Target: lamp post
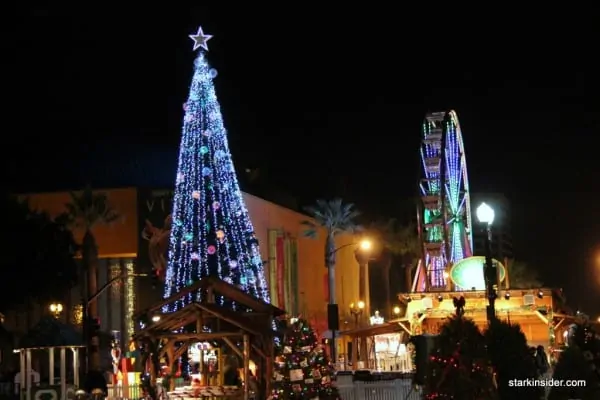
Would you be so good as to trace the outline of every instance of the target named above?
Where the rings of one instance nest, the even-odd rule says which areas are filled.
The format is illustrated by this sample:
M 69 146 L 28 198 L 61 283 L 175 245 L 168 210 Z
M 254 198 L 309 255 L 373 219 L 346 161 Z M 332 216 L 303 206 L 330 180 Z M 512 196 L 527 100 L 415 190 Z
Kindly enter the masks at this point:
M 327 308 L 328 326 L 331 333 L 330 348 L 331 362 L 336 363 L 336 332 L 339 327 L 339 312 L 335 294 L 335 279 L 334 268 L 328 268 L 328 291 L 329 303 Z M 362 239 L 361 241 L 349 243 L 341 246 L 326 254 L 326 260 L 330 258 L 334 254 L 343 249 L 350 246 L 354 246 L 358 245 L 360 249 L 371 249 L 371 242 L 367 239 Z
M 354 303 L 354 302 L 350 304 L 350 312 L 354 317 L 354 329 L 358 329 L 359 325 L 359 319 L 364 311 L 365 303 L 359 300 L 358 302 Z M 358 336 L 354 336 L 352 339 L 352 350 L 351 359 L 353 367 L 353 370 L 355 370 L 357 366 L 359 359 L 359 353 L 358 349 L 359 341 Z
M 60 303 L 53 303 L 49 305 L 49 309 L 54 318 L 58 319 L 63 310 L 63 305 Z
M 365 305 L 366 304 L 362 301 L 358 301 L 357 303 L 351 303 L 350 306 L 350 312 L 354 317 L 355 325 L 355 329 L 358 328 L 359 324 L 359 318 L 360 316 L 363 312 Z
M 355 258 L 359 266 L 359 298 L 364 299 L 365 305 L 365 314 L 370 316 L 370 303 L 369 282 L 368 265 L 371 255 L 371 249 L 372 247 L 370 241 L 364 241 L 366 242 L 361 242 L 361 246 L 355 250 Z
M 105 284 L 95 293 L 86 298 L 82 298 L 82 332 L 83 342 L 85 346 L 83 354 L 83 358 L 86 374 L 89 370 L 90 352 L 99 352 L 99 340 L 94 328 L 90 325 L 97 323 L 96 316 L 89 316 L 89 310 L 90 304 L 96 300 L 100 295 L 118 281 L 125 280 L 130 277 L 147 277 L 150 275 L 143 273 L 137 274 L 139 273 L 130 274 L 124 273 L 110 280 Z
M 492 237 L 491 227 L 495 217 L 495 213 L 492 207 L 485 203 L 481 203 L 476 211 L 477 218 L 481 224 L 485 224 L 486 228 L 485 241 L 485 255 L 484 276 L 486 292 L 488 299 L 488 305 L 486 309 L 488 323 L 495 319 L 495 300 L 497 296 L 497 273 L 493 264 L 491 243 Z

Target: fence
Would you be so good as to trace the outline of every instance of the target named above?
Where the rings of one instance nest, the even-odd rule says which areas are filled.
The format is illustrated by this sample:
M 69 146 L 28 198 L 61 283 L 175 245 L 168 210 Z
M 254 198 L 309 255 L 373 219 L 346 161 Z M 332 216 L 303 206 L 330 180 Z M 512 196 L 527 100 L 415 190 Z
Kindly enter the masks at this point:
M 412 376 L 400 376 L 395 379 L 391 379 L 364 381 L 356 380 L 354 376 L 350 374 L 337 376 L 337 386 L 340 393 L 340 397 L 344 400 L 422 400 L 423 396 L 421 390 L 414 386 L 412 380 Z

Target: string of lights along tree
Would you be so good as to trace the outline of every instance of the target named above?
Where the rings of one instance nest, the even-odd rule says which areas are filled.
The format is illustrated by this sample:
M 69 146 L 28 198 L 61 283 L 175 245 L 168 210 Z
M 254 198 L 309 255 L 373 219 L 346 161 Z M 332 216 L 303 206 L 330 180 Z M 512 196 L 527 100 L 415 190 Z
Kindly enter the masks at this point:
M 238 182 L 228 144 L 227 136 L 213 82 L 217 75 L 215 70 L 211 69 L 206 58 L 207 43 L 212 37 L 199 28 L 197 33 L 189 36 L 194 42 L 194 49 L 199 51 L 194 63 L 194 72 L 187 102 L 183 105 L 185 110 L 174 194 L 168 263 L 166 272 L 164 297 L 167 298 L 204 277 L 213 276 L 235 285 L 248 294 L 269 302 L 269 297 L 258 243 Z M 191 293 L 164 311 L 171 312 L 201 298 L 203 292 Z M 236 308 L 235 304 L 223 304 L 225 300 L 220 297 L 221 304 Z

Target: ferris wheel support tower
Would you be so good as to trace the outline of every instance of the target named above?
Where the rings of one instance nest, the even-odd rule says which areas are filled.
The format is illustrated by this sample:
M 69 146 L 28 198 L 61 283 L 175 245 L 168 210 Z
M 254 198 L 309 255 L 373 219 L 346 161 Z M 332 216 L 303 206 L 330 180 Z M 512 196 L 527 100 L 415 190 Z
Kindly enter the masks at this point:
M 454 111 L 427 114 L 423 122 L 421 147 L 422 173 L 418 185 L 420 200 L 418 208 L 418 222 L 419 236 L 422 246 L 422 257 L 418 265 L 412 288 L 413 292 L 471 289 L 454 287 L 450 278 L 450 272 L 454 263 L 472 255 L 472 224 L 469 185 L 463 139 L 457 115 Z

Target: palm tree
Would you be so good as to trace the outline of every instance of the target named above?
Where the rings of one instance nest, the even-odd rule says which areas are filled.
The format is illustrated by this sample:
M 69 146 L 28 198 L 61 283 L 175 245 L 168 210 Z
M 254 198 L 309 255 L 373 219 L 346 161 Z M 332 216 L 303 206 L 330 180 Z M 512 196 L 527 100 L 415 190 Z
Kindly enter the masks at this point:
M 313 238 L 317 237 L 319 228 L 325 230 L 326 237 L 325 246 L 325 265 L 328 271 L 329 299 L 330 304 L 336 304 L 335 287 L 336 241 L 336 237 L 341 234 L 348 233 L 354 233 L 360 229 L 359 225 L 354 220 L 361 214 L 354 207 L 353 203 L 344 203 L 341 199 L 325 200 L 320 199 L 316 201 L 316 205 L 305 208 L 306 212 L 314 219 L 301 222 L 306 228 L 304 232 L 304 236 Z
M 412 279 L 412 270 L 421 253 L 421 246 L 418 239 L 415 226 L 412 224 L 400 225 L 396 219 L 391 219 L 384 222 L 378 222 L 373 224 L 370 229 L 370 234 L 377 238 L 382 247 L 382 252 L 380 258 L 384 271 L 384 287 L 386 298 L 387 313 L 390 315 L 392 306 L 391 303 L 392 299 L 390 283 L 391 279 L 390 274 L 393 261 L 399 258 L 404 269 L 406 278 L 407 291 L 410 292 Z
M 515 260 L 509 260 L 507 268 L 508 270 L 510 286 L 516 288 L 523 289 L 540 288 L 543 284 L 540 279 L 538 271 L 523 261 Z
M 105 193 L 95 192 L 89 186 L 79 193 L 73 192 L 70 193 L 71 201 L 65 205 L 67 210 L 65 217 L 69 224 L 73 228 L 82 229 L 84 233 L 81 246 L 82 260 L 82 269 L 87 278 L 87 292 L 84 298 L 88 298 L 97 292 L 98 250 L 95 238 L 93 232 L 93 228 L 98 225 L 111 223 L 118 219 L 119 215 L 111 206 Z M 97 350 L 92 352 L 90 359 L 90 370 L 98 370 L 100 367 L 100 356 Z M 89 310 L 88 315 L 94 317 L 98 316 L 97 302 L 94 301 L 89 304 Z

